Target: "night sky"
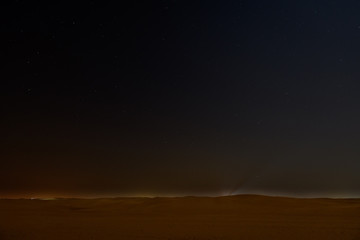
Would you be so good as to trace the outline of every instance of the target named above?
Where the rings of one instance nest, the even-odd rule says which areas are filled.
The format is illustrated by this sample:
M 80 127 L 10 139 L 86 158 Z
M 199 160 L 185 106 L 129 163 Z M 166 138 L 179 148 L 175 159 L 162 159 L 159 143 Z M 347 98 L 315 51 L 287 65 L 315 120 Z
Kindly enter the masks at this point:
M 149 196 L 218 195 L 248 193 L 301 196 L 360 197 L 360 2 L 353 0 L 270 1 L 266 0 L 208 1 L 160 0 L 106 3 L 102 1 L 42 3 L 18 0 L 1 3 L 1 103 L 0 197 L 59 196 L 93 197 L 104 196 Z

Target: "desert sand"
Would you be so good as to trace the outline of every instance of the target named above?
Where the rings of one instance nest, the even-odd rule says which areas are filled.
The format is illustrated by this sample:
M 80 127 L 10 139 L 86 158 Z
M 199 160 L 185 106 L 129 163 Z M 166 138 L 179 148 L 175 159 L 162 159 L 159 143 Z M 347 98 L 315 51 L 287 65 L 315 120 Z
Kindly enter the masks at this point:
M 360 199 L 303 199 L 244 195 L 240 196 L 218 197 L 143 198 L 85 199 L 62 199 L 50 201 L 40 200 L 0 200 L 0 240 L 27 240 L 44 239 L 48 240 L 97 239 L 133 239 L 137 240 L 144 239 L 200 239 L 244 239 L 248 240 L 281 239 L 331 240 L 348 239 L 355 240 L 360 239 Z

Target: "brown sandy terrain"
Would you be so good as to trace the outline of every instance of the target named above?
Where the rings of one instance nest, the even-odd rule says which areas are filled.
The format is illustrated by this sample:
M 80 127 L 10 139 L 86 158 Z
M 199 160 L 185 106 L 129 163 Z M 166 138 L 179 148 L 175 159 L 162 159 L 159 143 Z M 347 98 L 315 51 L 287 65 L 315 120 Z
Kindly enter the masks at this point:
M 245 195 L 238 196 L 210 198 L 205 197 L 163 198 L 125 198 L 86 200 L 74 199 L 66 199 L 53 201 L 35 200 L 0 200 L 0 240 L 7 240 L 20 239 L 24 240 L 43 239 L 49 240 L 96 239 L 193 239 L 244 239 L 249 240 L 262 239 L 299 239 L 336 240 L 343 239 L 360 240 L 360 200 L 343 199 L 339 200 L 329 199 L 299 199 Z

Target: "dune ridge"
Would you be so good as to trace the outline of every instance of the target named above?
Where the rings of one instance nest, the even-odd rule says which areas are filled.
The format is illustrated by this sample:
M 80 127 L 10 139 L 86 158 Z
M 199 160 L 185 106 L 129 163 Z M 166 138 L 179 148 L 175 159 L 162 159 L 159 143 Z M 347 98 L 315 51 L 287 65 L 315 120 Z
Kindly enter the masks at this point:
M 6 240 L 27 239 L 31 240 L 50 239 L 126 239 L 238 239 L 331 239 L 360 239 L 360 199 L 346 199 L 312 198 L 303 199 L 284 197 L 274 197 L 254 195 L 239 195 L 219 197 L 169 197 L 141 198 L 137 197 L 115 198 L 83 199 L 33 200 L 20 199 L 16 200 L 0 199 L 0 240 Z

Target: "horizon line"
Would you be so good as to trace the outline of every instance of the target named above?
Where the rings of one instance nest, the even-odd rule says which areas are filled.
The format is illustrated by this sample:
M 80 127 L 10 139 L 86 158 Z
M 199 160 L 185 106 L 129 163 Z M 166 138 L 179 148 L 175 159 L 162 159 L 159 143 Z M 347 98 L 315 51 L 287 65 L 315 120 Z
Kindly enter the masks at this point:
M 283 198 L 302 199 L 335 199 L 333 200 L 340 199 L 360 199 L 360 197 L 354 197 L 346 196 L 342 197 L 320 196 L 299 196 L 281 195 L 267 194 L 245 193 L 238 193 L 240 194 L 220 195 L 162 195 L 156 195 L 158 196 L 152 195 L 145 195 L 141 196 L 137 195 L 115 196 L 109 196 L 89 197 L 83 196 L 85 197 L 80 197 L 76 196 L 72 197 L 57 196 L 49 197 L 51 196 L 43 197 L 39 197 L 35 196 L 31 197 L 1 197 L 0 195 L 0 200 L 71 200 L 69 199 L 78 200 L 91 200 L 110 199 L 133 198 L 145 198 L 149 199 L 162 198 L 208 198 L 243 197 L 247 196 L 258 197 Z

